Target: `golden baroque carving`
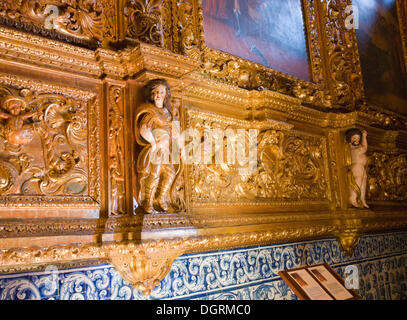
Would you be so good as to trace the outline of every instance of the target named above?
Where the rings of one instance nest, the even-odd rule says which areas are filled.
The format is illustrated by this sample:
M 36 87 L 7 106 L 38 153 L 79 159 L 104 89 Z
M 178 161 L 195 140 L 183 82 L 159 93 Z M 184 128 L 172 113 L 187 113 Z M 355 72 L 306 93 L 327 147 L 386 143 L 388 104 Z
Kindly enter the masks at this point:
M 17 1 L 11 0 L 5 0 L 0 3 L 0 15 L 2 22 L 26 31 L 43 32 L 47 30 L 54 30 L 63 35 L 69 37 L 66 40 L 70 38 L 84 40 L 84 43 L 101 41 L 103 37 L 103 7 L 100 1 L 84 0 L 75 0 L 71 1 L 57 0 L 52 1 L 44 0 L 21 0 Z
M 179 211 L 184 210 L 183 166 L 180 159 L 176 160 L 170 154 L 170 144 L 174 139 L 176 132 L 181 130 L 176 124 L 179 119 L 179 110 L 175 107 L 171 105 L 171 92 L 168 83 L 163 79 L 153 79 L 145 85 L 145 103 L 138 107 L 135 122 L 135 137 L 137 142 L 141 149 L 137 157 L 137 163 L 136 167 L 138 184 L 136 198 L 139 204 L 148 214 L 157 211 Z M 171 152 L 176 152 L 172 149 L 176 145 L 172 144 Z
M 123 107 L 120 105 L 123 95 L 122 88 L 115 86 L 111 86 L 109 89 L 109 132 L 108 136 L 109 152 L 109 166 L 110 188 L 110 214 L 119 215 L 126 213 L 125 200 L 124 152 L 123 120 L 124 122 L 123 114 L 120 108 Z
M 214 227 L 217 231 L 201 236 L 181 239 L 177 238 L 150 241 L 117 243 L 60 245 L 40 248 L 28 246 L 24 248 L 0 249 L 0 272 L 9 272 L 13 270 L 22 270 L 28 265 L 32 267 L 43 265 L 78 261 L 110 260 L 126 280 L 135 285 L 139 289 L 147 293 L 165 277 L 174 259 L 179 256 L 186 253 L 211 251 L 237 247 L 259 245 L 334 236 L 338 237 L 344 250 L 350 255 L 360 234 L 371 232 L 376 232 L 385 228 L 390 230 L 407 228 L 407 220 L 404 211 L 378 212 L 372 216 L 371 212 L 361 209 L 357 214 L 352 210 L 340 212 L 334 216 L 329 212 L 318 214 L 314 212 L 291 215 L 284 214 L 266 215 L 247 214 L 243 216 L 237 215 L 180 216 L 169 214 L 164 214 L 166 221 L 174 220 L 175 225 L 181 224 L 188 226 L 188 221 L 200 228 Z M 147 218 L 153 226 L 162 222 L 160 218 L 153 215 Z M 241 228 L 242 224 L 252 223 L 257 226 L 249 231 Z M 125 228 L 134 220 L 126 217 Z M 168 227 L 173 228 L 174 224 L 169 222 Z M 236 227 L 231 229 L 231 225 Z
M 369 156 L 369 160 L 367 165 L 368 175 L 368 199 L 372 201 L 407 201 L 407 154 L 388 154 L 376 151 Z
M 161 7 L 163 0 L 127 0 L 124 10 L 125 14 L 127 30 L 127 36 L 134 39 L 161 47 L 163 46 L 163 29 L 161 19 Z
M 340 173 L 337 162 L 336 143 L 336 134 L 334 131 L 330 130 L 328 133 L 329 152 L 330 166 L 332 178 L 332 186 L 334 194 L 335 204 L 336 208 L 341 208 L 340 189 L 339 179 Z
M 181 241 L 176 242 L 160 241 L 148 246 L 131 244 L 114 246 L 109 250 L 108 255 L 110 261 L 115 267 L 124 279 L 128 282 L 135 288 L 139 290 L 145 295 L 149 295 L 151 291 L 161 282 L 170 270 L 174 260 L 182 254 L 184 250 L 184 243 Z
M 193 205 L 216 204 L 226 203 L 231 204 L 249 203 L 254 205 L 260 203 L 295 201 L 318 201 L 330 199 L 327 172 L 326 138 L 309 136 L 296 132 L 287 131 L 291 126 L 280 122 L 267 120 L 263 121 L 249 121 L 237 120 L 226 117 L 211 115 L 191 109 L 187 111 L 186 127 L 195 128 L 203 133 L 205 129 L 219 129 L 223 132 L 227 129 L 242 129 L 255 128 L 259 130 L 255 141 L 257 148 L 257 164 L 254 172 L 248 173 L 237 164 L 227 164 L 226 155 L 221 163 L 217 164 L 214 157 L 210 165 L 195 164 L 188 166 L 188 174 L 191 193 L 191 200 Z M 245 132 L 246 145 L 238 146 L 238 148 L 247 148 L 250 143 L 250 136 Z M 227 151 L 227 146 L 222 143 L 222 147 Z M 201 150 L 205 149 L 203 144 Z
M 407 4 L 405 1 L 401 0 L 397 0 L 396 2 L 397 8 L 397 16 L 399 17 L 400 33 L 401 37 L 404 56 L 405 63 L 406 69 L 407 67 Z
M 357 232 L 347 231 L 339 234 L 337 237 L 341 246 L 342 250 L 344 251 L 347 256 L 352 256 L 361 236 Z
M 98 183 L 98 155 L 91 160 L 88 159 L 88 151 L 95 151 L 98 143 L 98 131 L 94 134 L 88 132 L 88 123 L 95 121 L 95 112 L 98 108 L 92 93 L 65 87 L 60 87 L 6 75 L 0 75 L 0 105 L 1 109 L 0 140 L 1 147 L 0 154 L 0 172 L 2 182 L 0 188 L 2 206 L 61 205 L 71 198 L 73 206 L 89 204 L 95 205 L 100 193 L 100 187 Z M 77 99 L 50 92 L 62 92 L 66 89 L 67 95 L 72 94 Z M 20 199 L 27 199 L 23 203 Z
M 345 9 L 347 5 L 351 5 L 351 1 L 345 0 L 321 0 L 320 6 L 323 30 L 325 40 L 322 45 L 326 53 L 327 60 L 325 65 L 330 75 L 330 79 L 326 79 L 329 90 L 329 94 L 332 101 L 332 106 L 341 106 L 353 110 L 361 103 L 364 97 L 364 91 L 360 63 L 358 53 L 356 35 L 355 30 L 349 30 L 345 28 L 346 13 Z

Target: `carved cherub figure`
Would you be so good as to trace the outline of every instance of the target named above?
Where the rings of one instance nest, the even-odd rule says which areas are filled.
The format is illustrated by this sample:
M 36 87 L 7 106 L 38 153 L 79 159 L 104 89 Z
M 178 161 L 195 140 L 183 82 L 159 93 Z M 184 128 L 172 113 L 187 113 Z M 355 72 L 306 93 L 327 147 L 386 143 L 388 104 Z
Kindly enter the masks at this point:
M 12 96 L 5 96 L 1 102 L 1 106 L 7 113 L 0 111 L 0 118 L 7 119 L 2 129 L 2 135 L 6 138 L 7 142 L 17 146 L 25 145 L 31 142 L 33 138 L 33 131 L 28 127 L 24 124 L 24 120 L 31 118 L 38 114 L 38 111 L 34 111 L 26 113 L 22 113 L 26 107 L 26 103 L 24 99 L 18 97 Z
M 350 203 L 353 207 L 360 208 L 362 207 L 369 208 L 366 202 L 367 180 L 366 166 L 368 158 L 366 154 L 368 146 L 367 141 L 367 134 L 366 129 L 362 131 L 356 128 L 347 130 L 346 135 L 346 140 L 349 145 L 351 162 L 348 174 L 349 180 L 349 199 Z
M 136 130 L 135 134 L 137 143 L 143 147 L 137 159 L 138 186 L 138 202 L 148 214 L 155 212 L 154 204 L 159 211 L 167 211 L 171 208 L 170 197 L 170 191 L 176 176 L 176 171 L 173 164 L 168 161 L 158 161 L 165 152 L 169 152 L 169 145 L 172 129 L 173 114 L 170 106 L 171 98 L 170 88 L 167 82 L 163 79 L 155 79 L 148 82 L 145 88 L 146 92 L 147 102 L 140 106 L 136 115 Z

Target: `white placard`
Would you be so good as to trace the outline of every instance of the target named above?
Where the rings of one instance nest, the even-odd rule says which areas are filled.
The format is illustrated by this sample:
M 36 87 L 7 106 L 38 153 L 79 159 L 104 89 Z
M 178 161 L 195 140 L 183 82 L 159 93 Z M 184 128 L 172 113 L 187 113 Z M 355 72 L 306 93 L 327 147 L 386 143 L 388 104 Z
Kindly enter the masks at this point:
M 302 269 L 303 270 L 299 270 L 288 272 L 291 278 L 295 280 L 295 281 L 308 296 L 312 300 L 333 300 L 333 299 L 318 283 L 306 270 Z
M 333 295 L 335 299 L 340 300 L 345 300 L 350 299 L 354 296 L 327 270 L 325 266 L 317 266 L 315 267 L 309 267 L 308 269 L 321 283 L 328 292 Z

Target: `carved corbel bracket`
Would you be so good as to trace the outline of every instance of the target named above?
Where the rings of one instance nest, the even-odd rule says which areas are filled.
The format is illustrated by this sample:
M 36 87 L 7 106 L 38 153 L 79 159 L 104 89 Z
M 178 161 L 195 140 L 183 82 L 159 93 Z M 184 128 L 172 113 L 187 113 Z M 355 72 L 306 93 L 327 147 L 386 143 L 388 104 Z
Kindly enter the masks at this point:
M 253 89 L 250 93 L 250 101 L 251 115 L 253 119 L 258 119 L 260 120 L 264 118 L 271 119 L 286 121 L 289 113 L 292 113 L 295 108 L 301 105 L 301 100 L 290 96 L 267 90 L 259 91 Z
M 351 256 L 354 252 L 356 247 L 360 240 L 361 236 L 358 232 L 354 231 L 345 231 L 337 236 L 338 239 L 341 246 L 341 247 L 347 256 Z
M 132 244 L 114 245 L 108 249 L 108 255 L 110 262 L 114 265 L 125 281 L 128 281 L 132 286 L 146 295 L 149 295 L 152 290 L 163 280 L 170 270 L 173 262 L 176 258 L 183 254 L 184 250 L 182 242 L 176 243 L 162 241 L 153 244 L 143 245 Z

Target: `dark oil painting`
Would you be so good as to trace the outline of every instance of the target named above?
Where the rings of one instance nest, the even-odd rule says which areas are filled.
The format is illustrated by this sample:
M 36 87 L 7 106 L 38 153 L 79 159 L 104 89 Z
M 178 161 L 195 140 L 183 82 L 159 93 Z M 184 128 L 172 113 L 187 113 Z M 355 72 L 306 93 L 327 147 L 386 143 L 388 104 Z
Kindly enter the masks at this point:
M 407 114 L 407 76 L 402 47 L 399 23 L 397 15 L 396 0 L 353 0 L 353 5 L 358 6 L 359 16 L 359 27 L 356 31 L 357 35 L 360 56 L 363 78 L 365 86 L 366 97 L 370 103 L 377 105 L 398 113 Z
M 304 23 L 301 0 L 202 0 L 202 6 L 204 18 L 205 42 L 208 47 L 226 52 L 300 78 L 306 80 L 310 80 L 310 76 Z

